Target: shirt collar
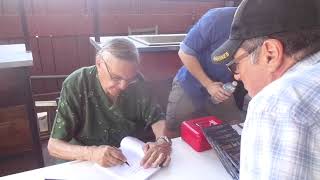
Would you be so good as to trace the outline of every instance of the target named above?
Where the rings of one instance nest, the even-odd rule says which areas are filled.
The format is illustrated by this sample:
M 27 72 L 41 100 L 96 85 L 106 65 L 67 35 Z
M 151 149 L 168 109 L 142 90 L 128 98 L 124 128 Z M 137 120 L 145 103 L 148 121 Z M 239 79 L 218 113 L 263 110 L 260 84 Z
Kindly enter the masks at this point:
M 320 51 L 319 51 L 315 53 L 306 57 L 300 61 L 298 62 L 287 71 L 288 72 L 292 72 L 296 71 L 302 66 L 311 66 L 316 64 L 320 62 Z

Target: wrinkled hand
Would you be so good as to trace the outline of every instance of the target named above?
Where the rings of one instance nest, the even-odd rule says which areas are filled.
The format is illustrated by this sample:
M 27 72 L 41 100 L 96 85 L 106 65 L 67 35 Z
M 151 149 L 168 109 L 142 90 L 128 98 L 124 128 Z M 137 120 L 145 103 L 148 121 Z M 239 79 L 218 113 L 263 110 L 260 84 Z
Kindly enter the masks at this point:
M 171 155 L 171 145 L 167 142 L 161 141 L 157 141 L 159 142 L 147 142 L 143 148 L 145 155 L 140 164 L 142 166 L 145 168 L 154 167 L 154 168 L 160 166 L 160 167 L 164 167 L 168 166 L 171 160 L 170 153 Z
M 228 99 L 232 94 L 229 93 L 224 90 L 222 86 L 223 86 L 223 83 L 219 82 L 212 82 L 208 87 L 207 85 L 207 90 L 209 94 L 210 94 L 212 98 L 219 103 L 220 103 Z
M 121 151 L 121 150 L 115 147 L 104 145 L 100 146 L 96 146 L 90 147 L 90 155 L 89 160 L 93 162 L 95 162 L 102 166 L 107 167 L 109 167 L 119 165 L 124 163 L 125 161 L 126 163 L 126 158 Z

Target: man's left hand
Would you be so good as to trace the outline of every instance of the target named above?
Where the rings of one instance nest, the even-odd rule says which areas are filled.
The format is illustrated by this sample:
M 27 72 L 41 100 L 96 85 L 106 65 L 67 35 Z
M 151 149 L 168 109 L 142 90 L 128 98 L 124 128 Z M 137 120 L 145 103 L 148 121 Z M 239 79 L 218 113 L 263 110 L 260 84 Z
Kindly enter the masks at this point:
M 147 142 L 143 148 L 145 155 L 140 164 L 145 168 L 149 168 L 152 167 L 154 168 L 159 166 L 161 167 L 165 167 L 169 165 L 171 158 L 170 156 L 171 152 L 171 144 L 165 141 L 159 141 L 155 142 Z

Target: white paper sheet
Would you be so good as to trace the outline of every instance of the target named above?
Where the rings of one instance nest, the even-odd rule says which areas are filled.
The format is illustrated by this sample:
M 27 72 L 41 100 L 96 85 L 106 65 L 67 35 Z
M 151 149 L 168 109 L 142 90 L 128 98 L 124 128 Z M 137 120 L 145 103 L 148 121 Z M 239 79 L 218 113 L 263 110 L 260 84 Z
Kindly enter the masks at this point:
M 119 179 L 123 179 L 128 180 L 126 179 L 139 180 L 145 180 L 158 170 L 161 168 L 152 168 L 144 169 L 141 165 L 140 167 L 140 162 L 142 159 L 144 155 L 143 148 L 144 143 L 136 138 L 130 137 L 125 137 L 121 142 L 120 148 L 127 159 L 127 163 L 128 162 L 130 166 L 124 163 L 124 164 L 118 166 L 107 168 L 102 167 L 98 165 L 95 165 L 100 169 L 101 169 L 105 172 Z

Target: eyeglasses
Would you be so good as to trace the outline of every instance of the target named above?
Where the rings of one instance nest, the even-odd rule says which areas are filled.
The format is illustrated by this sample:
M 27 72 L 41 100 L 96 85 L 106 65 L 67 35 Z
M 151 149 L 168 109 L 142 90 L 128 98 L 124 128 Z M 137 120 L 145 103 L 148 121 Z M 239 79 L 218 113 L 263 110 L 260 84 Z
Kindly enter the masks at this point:
M 259 46 L 258 46 L 254 48 L 253 48 L 246 53 L 245 53 L 241 55 L 236 59 L 234 59 L 228 63 L 226 65 L 229 71 L 231 71 L 234 75 L 239 74 L 238 70 L 239 71 L 238 67 L 240 66 L 238 66 L 242 60 L 250 55 L 257 50 Z
M 108 73 L 112 81 L 116 83 L 121 83 L 119 82 L 124 81 L 128 84 L 126 85 L 131 85 L 139 81 L 138 75 L 133 78 L 129 79 L 125 79 L 117 75 L 111 73 L 108 65 L 107 64 L 106 59 L 105 61 L 102 57 L 102 59 L 106 67 Z

